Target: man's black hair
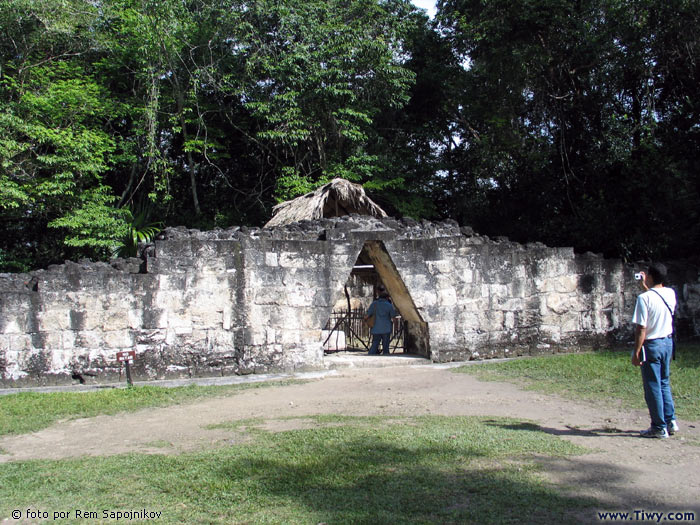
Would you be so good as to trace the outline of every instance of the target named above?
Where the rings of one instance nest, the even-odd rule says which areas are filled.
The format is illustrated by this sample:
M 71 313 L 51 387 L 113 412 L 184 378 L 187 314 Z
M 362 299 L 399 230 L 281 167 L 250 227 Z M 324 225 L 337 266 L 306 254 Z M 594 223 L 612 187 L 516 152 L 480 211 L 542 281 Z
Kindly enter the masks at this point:
M 652 263 L 648 269 L 648 273 L 652 278 L 655 284 L 665 284 L 667 276 L 667 269 L 665 265 L 661 263 Z

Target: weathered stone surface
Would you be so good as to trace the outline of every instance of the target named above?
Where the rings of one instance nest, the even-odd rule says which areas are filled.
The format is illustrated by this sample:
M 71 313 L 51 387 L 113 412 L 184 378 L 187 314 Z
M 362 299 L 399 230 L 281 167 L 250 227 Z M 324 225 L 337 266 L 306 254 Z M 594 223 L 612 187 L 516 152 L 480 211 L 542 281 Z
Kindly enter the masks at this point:
M 577 255 L 569 248 L 550 248 L 538 243 L 521 245 L 504 238 L 490 239 L 452 221 L 436 223 L 355 216 L 303 222 L 271 230 L 241 227 L 203 232 L 181 228 L 167 228 L 154 244 L 142 248 L 142 257 L 104 263 L 70 262 L 27 274 L 0 274 L 0 384 L 17 386 L 79 381 L 106 381 L 123 379 L 124 369 L 115 359 L 118 350 L 133 349 L 138 353 L 133 367 L 135 379 L 204 375 L 241 374 L 322 366 L 324 327 L 334 304 L 347 301 L 342 290 L 363 247 L 368 245 L 408 322 L 406 344 L 435 361 L 447 361 L 560 352 L 631 339 L 629 320 L 638 290 L 633 279 L 634 267 L 590 253 Z M 678 329 L 685 336 L 700 336 L 700 281 L 697 264 L 675 263 L 669 265 L 679 300 Z

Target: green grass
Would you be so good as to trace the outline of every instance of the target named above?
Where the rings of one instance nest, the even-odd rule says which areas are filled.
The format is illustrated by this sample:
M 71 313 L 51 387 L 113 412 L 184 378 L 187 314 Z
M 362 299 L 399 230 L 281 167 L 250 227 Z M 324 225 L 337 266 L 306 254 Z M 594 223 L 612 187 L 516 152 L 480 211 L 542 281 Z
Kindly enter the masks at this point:
M 486 380 L 515 382 L 529 389 L 561 395 L 568 398 L 589 400 L 597 402 L 620 403 L 626 408 L 645 408 L 639 367 L 630 365 L 630 351 L 602 351 L 593 353 L 546 356 L 495 363 L 486 363 L 455 368 L 456 372 L 469 373 Z M 693 420 L 700 419 L 700 345 L 681 345 L 671 366 L 671 384 L 678 418 Z
M 595 508 L 595 501 L 561 494 L 539 474 L 536 458 L 580 454 L 586 451 L 569 442 L 543 432 L 535 425 L 504 418 L 451 417 L 430 416 L 411 418 L 309 418 L 315 422 L 335 425 L 273 433 L 256 430 L 254 440 L 221 449 L 175 456 L 138 454 L 53 461 L 30 461 L 4 464 L 0 472 L 0 520 L 14 509 L 38 509 L 49 512 L 68 511 L 71 518 L 60 523 L 77 522 L 74 510 L 92 511 L 113 510 L 144 509 L 163 512 L 157 523 L 331 523 L 335 524 L 506 523 L 560 523 L 573 521 L 573 512 Z
M 58 420 L 91 417 L 104 414 L 108 415 L 152 407 L 159 407 L 190 402 L 211 397 L 223 396 L 245 390 L 290 384 L 299 384 L 305 382 L 298 380 L 285 380 L 216 386 L 200 386 L 194 385 L 172 388 L 148 386 L 81 392 L 40 393 L 28 392 L 0 396 L 0 435 L 19 434 L 36 431 L 49 426 Z

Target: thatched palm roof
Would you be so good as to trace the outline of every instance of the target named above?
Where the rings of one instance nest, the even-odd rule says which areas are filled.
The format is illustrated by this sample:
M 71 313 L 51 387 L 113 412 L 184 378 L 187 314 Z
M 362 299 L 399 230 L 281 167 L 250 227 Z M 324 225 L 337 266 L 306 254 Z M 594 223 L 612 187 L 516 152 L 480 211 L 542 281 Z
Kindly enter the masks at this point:
M 386 213 L 367 196 L 361 185 L 352 183 L 344 179 L 336 178 L 312 192 L 277 205 L 273 209 L 273 218 L 264 226 L 267 228 L 289 224 L 300 221 L 343 216 L 353 213 L 381 218 L 387 217 Z

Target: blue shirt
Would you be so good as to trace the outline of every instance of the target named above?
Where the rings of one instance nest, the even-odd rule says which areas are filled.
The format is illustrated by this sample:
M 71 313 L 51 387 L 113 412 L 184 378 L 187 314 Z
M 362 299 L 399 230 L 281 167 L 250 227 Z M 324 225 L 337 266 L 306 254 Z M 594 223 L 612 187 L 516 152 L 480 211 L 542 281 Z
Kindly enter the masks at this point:
M 377 298 L 370 306 L 367 312 L 368 317 L 369 316 L 375 315 L 375 323 L 370 332 L 374 335 L 385 334 L 391 333 L 392 327 L 392 318 L 399 315 L 397 311 L 388 299 L 384 298 Z

